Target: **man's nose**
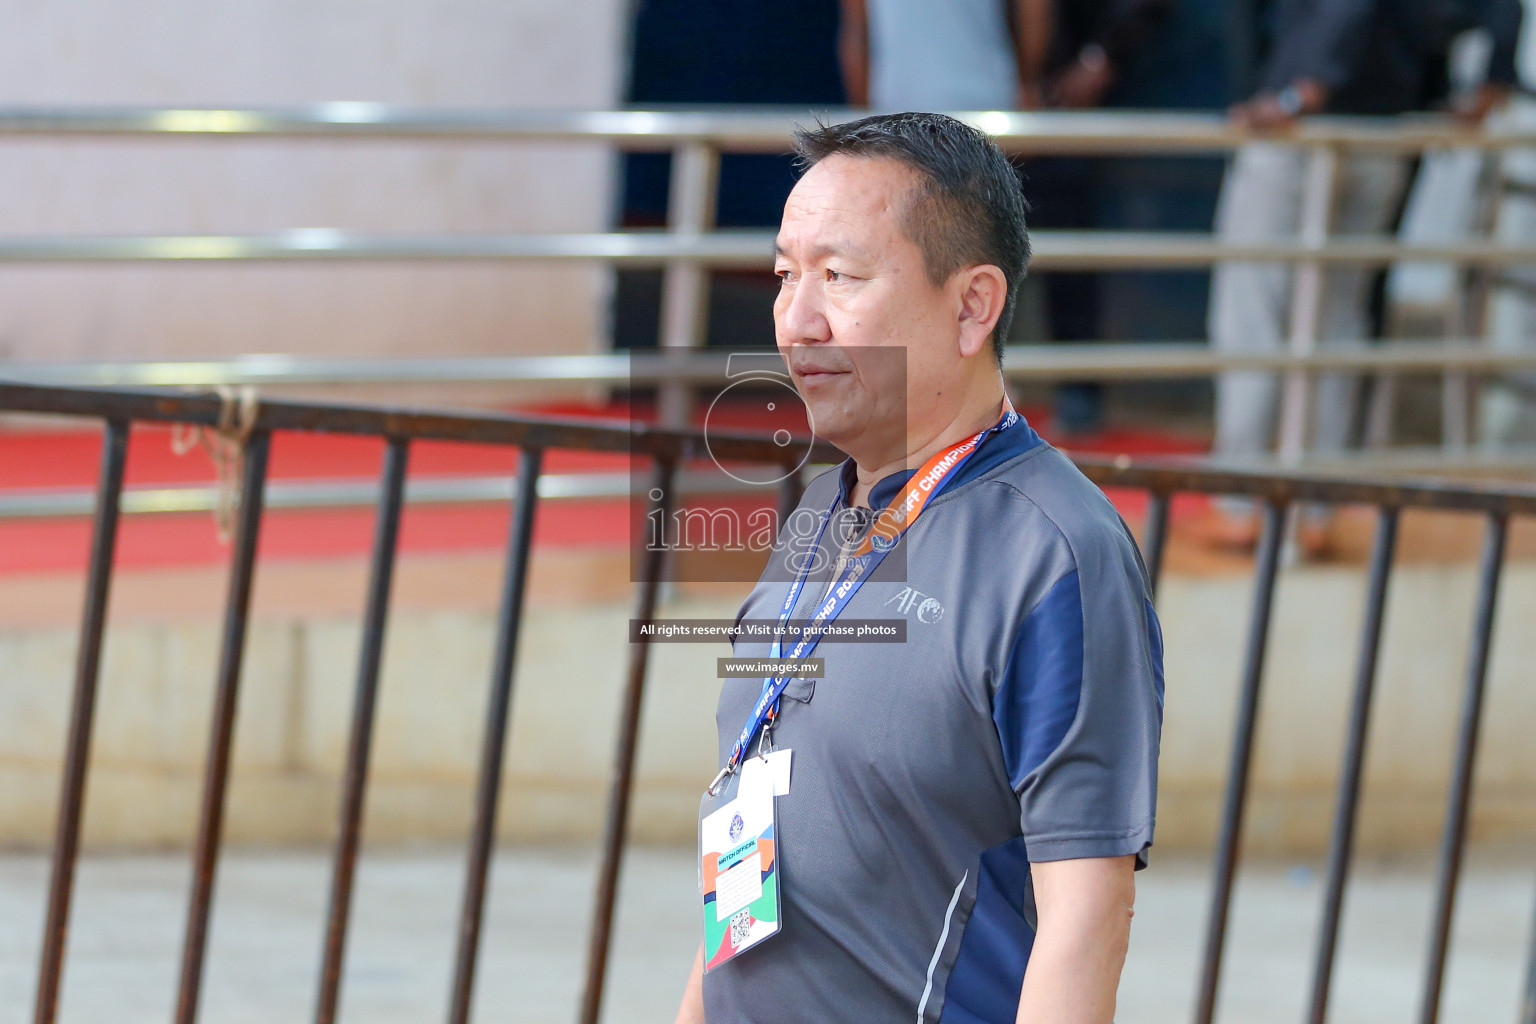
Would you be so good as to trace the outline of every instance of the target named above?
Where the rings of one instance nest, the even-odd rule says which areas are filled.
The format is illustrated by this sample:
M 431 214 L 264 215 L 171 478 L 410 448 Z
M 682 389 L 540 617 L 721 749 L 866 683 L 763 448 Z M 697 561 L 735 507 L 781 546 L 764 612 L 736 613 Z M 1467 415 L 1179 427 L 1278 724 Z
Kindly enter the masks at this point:
M 780 344 L 825 342 L 831 339 L 831 329 L 825 314 L 822 291 L 815 280 L 802 280 L 782 294 L 776 309 L 776 331 Z

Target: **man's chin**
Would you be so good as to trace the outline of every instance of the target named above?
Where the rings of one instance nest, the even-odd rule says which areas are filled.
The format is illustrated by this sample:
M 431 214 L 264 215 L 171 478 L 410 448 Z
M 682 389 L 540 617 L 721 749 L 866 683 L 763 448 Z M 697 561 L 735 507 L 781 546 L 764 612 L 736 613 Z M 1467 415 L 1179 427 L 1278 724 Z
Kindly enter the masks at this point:
M 821 419 L 817 418 L 815 422 L 815 435 L 817 440 L 829 443 L 841 450 L 847 451 L 847 444 L 855 442 L 858 436 L 858 432 L 836 424 L 824 425 Z
M 867 420 L 861 419 L 855 421 L 847 416 L 817 415 L 815 421 L 815 434 L 818 440 L 827 442 L 841 451 L 862 461 L 867 460 L 873 453 L 891 451 L 896 452 L 898 456 L 906 450 L 902 445 L 904 438 L 904 424 L 891 425 L 889 429 L 871 425 Z
M 829 443 L 843 452 L 851 454 L 850 447 L 858 448 L 865 433 L 862 424 L 852 423 L 844 416 L 826 416 L 816 415 L 814 421 L 815 436 L 818 440 Z

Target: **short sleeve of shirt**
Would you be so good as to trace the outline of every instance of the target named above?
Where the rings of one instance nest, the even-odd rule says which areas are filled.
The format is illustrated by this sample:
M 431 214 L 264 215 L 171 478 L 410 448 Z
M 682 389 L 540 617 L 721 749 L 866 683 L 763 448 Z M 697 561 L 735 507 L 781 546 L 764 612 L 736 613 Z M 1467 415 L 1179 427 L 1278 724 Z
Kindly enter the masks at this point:
M 1019 800 L 1021 829 L 1029 860 L 1036 862 L 1136 854 L 1141 868 L 1153 838 L 1158 757 L 1163 705 L 1162 637 L 1134 542 L 1121 523 L 1115 528 L 1085 529 L 1063 539 L 1070 549 L 1070 570 L 1049 582 L 1019 623 L 992 706 L 1010 782 Z

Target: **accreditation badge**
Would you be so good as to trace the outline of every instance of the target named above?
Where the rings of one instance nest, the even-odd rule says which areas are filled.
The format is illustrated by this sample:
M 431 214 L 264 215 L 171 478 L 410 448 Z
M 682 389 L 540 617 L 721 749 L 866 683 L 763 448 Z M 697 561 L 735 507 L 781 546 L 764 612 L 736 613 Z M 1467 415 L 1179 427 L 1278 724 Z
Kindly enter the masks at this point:
M 774 793 L 787 792 L 789 751 L 780 750 L 765 758 L 754 756 L 744 759 L 738 774 L 735 798 L 703 815 L 700 825 L 700 839 L 705 971 L 711 970 L 780 931 L 779 865 L 776 846 Z M 705 808 L 715 803 L 706 795 Z

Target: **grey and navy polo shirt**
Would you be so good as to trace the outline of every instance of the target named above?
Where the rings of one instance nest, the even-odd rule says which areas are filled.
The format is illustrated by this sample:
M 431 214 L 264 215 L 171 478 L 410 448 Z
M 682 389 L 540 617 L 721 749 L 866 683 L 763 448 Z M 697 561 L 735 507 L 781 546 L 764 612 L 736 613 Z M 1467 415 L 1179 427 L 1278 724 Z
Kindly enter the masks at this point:
M 813 655 L 824 659 L 824 677 L 792 680 L 784 694 L 772 745 L 793 750 L 790 791 L 776 799 L 782 933 L 709 972 L 703 985 L 710 1024 L 941 1021 L 945 1024 L 1012 1024 L 1035 931 L 1030 863 L 1136 854 L 1141 867 L 1152 839 L 1163 694 L 1162 641 L 1142 561 L 1130 532 L 1103 493 L 1021 419 L 987 438 L 844 608 L 842 619 L 907 619 L 905 643 L 822 642 Z M 724 684 L 716 713 L 722 766 L 760 691 L 761 680 L 729 679 Z M 814 478 L 799 505 L 813 514 L 844 509 L 855 474 L 851 460 Z M 780 573 L 766 573 L 741 607 L 739 618 L 776 619 L 790 584 Z M 793 618 L 809 619 L 831 572 L 807 580 Z M 912 474 L 907 470 L 877 482 L 869 504 L 883 508 Z M 733 655 L 766 657 L 768 644 L 739 640 Z M 834 529 L 820 543 L 836 556 Z M 720 799 L 734 799 L 734 777 Z

